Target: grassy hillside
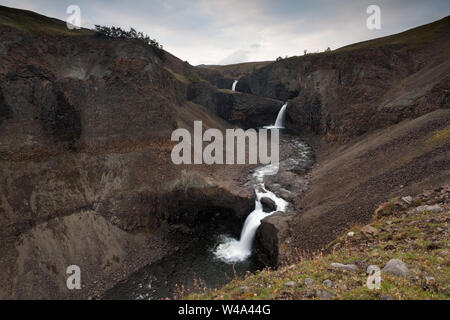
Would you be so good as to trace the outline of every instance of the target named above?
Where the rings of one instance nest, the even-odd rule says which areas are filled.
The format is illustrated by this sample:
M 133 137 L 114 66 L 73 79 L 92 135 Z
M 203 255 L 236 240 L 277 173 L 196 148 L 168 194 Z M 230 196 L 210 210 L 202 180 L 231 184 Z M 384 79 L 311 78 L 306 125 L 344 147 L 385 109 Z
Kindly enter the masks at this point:
M 380 38 L 357 43 L 340 48 L 334 51 L 343 51 L 367 48 L 379 47 L 387 45 L 406 45 L 412 48 L 421 47 L 431 43 L 450 32 L 450 15 L 440 20 L 424 25 L 396 34 Z
M 339 238 L 328 245 L 324 251 L 311 257 L 305 257 L 300 254 L 293 254 L 291 258 L 297 261 L 275 271 L 265 270 L 242 279 L 236 279 L 220 290 L 207 290 L 200 294 L 191 294 L 188 299 L 450 299 L 449 249 L 450 245 L 449 234 L 450 206 L 448 202 L 450 186 L 426 192 L 414 198 L 395 199 L 383 204 L 377 209 L 375 220 L 368 226 L 356 226 Z M 381 270 L 381 289 L 371 289 L 366 286 L 367 277 L 366 270 L 369 265 L 378 265 Z M 401 276 L 382 270 L 390 259 L 399 259 L 405 263 L 408 269 L 407 275 Z M 340 263 L 348 266 L 344 268 L 333 266 L 332 263 Z
M 16 9 L 3 6 L 0 6 L 0 26 L 8 26 L 33 35 L 41 34 L 56 35 L 69 35 L 74 36 L 87 35 L 91 35 L 95 33 L 94 31 L 86 29 L 74 30 L 67 29 L 66 23 L 60 20 L 44 16 L 31 11 Z

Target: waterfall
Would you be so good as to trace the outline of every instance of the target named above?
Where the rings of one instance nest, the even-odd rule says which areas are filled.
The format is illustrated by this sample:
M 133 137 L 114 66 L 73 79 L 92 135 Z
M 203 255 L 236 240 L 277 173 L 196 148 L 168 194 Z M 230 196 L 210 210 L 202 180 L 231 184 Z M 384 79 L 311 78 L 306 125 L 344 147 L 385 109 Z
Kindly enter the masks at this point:
M 223 237 L 221 242 L 215 249 L 214 253 L 217 258 L 229 263 L 233 263 L 246 260 L 251 255 L 252 243 L 257 230 L 261 223 L 261 220 L 277 212 L 285 212 L 288 204 L 284 199 L 278 197 L 273 193 L 265 188 L 264 181 L 264 176 L 274 174 L 278 171 L 272 164 L 256 169 L 253 175 L 255 182 L 253 186 L 256 195 L 255 208 L 248 216 L 244 223 L 239 240 L 228 237 Z M 284 128 L 285 114 L 288 103 L 285 103 L 280 110 L 277 117 L 274 125 L 265 127 L 268 129 L 279 129 Z M 274 201 L 276 205 L 276 210 L 268 213 L 263 211 L 261 200 L 262 197 L 267 197 Z M 233 92 L 238 81 L 236 79 L 232 86 Z
M 280 110 L 276 119 L 274 126 L 276 128 L 284 128 L 284 126 L 286 110 L 288 103 L 285 103 Z
M 285 120 L 286 110 L 288 103 L 286 102 L 281 108 L 278 114 L 274 125 L 266 126 L 264 126 L 264 128 L 269 129 L 283 129 Z
M 264 181 L 263 179 L 265 175 L 274 173 L 275 169 L 274 165 L 273 164 L 257 169 L 253 175 L 256 180 L 254 188 L 256 194 L 255 209 L 249 214 L 244 223 L 239 240 L 227 237 L 224 237 L 222 243 L 217 246 L 214 253 L 218 258 L 226 262 L 231 263 L 242 261 L 248 258 L 251 254 L 252 244 L 256 231 L 261 223 L 261 220 L 279 211 L 285 212 L 288 204 L 285 200 L 278 197 L 273 193 L 265 189 Z M 273 200 L 276 205 L 276 210 L 269 213 L 263 211 L 261 200 L 262 197 L 267 197 Z
M 238 80 L 234 80 L 233 84 L 232 85 L 232 91 L 235 91 L 237 83 L 238 83 Z

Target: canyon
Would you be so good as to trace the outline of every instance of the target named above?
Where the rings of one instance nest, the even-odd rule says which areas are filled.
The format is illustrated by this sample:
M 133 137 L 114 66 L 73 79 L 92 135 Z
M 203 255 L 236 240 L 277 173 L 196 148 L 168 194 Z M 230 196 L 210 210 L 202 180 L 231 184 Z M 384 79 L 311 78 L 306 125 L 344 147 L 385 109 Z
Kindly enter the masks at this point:
M 274 123 L 281 108 L 285 106 L 285 127 L 280 148 L 282 166 L 279 173 L 264 180 L 265 188 L 290 202 L 287 213 L 275 213 L 262 220 L 254 239 L 254 257 L 264 265 L 277 267 L 295 250 L 318 250 L 350 226 L 369 222 L 379 202 L 404 193 L 412 194 L 450 182 L 450 58 L 450 17 L 395 35 L 356 44 L 329 52 L 312 54 L 253 65 L 248 64 L 218 67 L 192 66 L 167 52 L 161 58 L 152 47 L 135 40 L 105 38 L 88 29 L 67 30 L 64 22 L 29 12 L 0 6 L 0 241 L 0 299 L 71 299 L 100 297 L 115 285 L 143 268 L 187 249 L 213 224 L 237 237 L 249 213 L 254 210 L 257 197 L 250 181 L 256 165 L 175 165 L 171 160 L 171 152 L 176 143 L 170 139 L 173 131 L 182 128 L 194 133 L 194 121 L 201 120 L 204 128 L 217 130 L 259 128 Z M 82 290 L 67 290 L 65 267 L 79 264 L 83 275 Z M 306 142 L 300 152 L 296 145 L 299 137 Z

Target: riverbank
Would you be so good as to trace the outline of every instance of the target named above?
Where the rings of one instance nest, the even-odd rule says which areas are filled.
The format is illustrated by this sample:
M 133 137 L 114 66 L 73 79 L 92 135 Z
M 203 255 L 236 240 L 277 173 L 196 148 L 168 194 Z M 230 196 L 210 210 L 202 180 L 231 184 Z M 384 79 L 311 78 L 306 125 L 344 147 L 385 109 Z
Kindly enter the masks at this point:
M 235 279 L 220 290 L 209 290 L 184 297 L 188 299 L 344 299 L 380 299 L 384 300 L 401 299 L 450 299 L 449 247 L 450 223 L 450 185 L 425 191 L 413 197 L 396 198 L 380 205 L 376 211 L 374 220 L 367 226 L 358 225 L 344 232 L 335 240 L 328 244 L 324 250 L 308 255 L 298 252 L 291 255 L 292 261 L 275 271 L 266 269 L 254 275 Z M 379 270 L 380 279 L 379 288 L 367 286 L 368 277 L 372 270 Z

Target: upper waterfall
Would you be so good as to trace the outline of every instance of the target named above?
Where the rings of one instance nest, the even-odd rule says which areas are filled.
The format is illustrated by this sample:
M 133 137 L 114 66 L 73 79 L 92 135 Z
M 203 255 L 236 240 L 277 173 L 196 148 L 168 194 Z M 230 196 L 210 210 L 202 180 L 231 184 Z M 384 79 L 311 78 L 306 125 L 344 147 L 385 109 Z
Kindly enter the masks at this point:
M 238 83 L 238 80 L 235 80 L 232 85 L 232 91 L 235 91 L 237 83 Z
M 284 128 L 285 120 L 286 110 L 288 103 L 286 102 L 281 108 L 278 114 L 274 125 L 266 126 L 263 128 L 270 129 L 282 129 Z
M 276 128 L 284 128 L 285 118 L 286 110 L 288 103 L 285 103 L 280 110 L 276 119 L 274 126 Z

